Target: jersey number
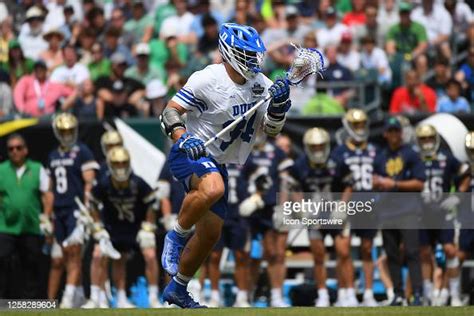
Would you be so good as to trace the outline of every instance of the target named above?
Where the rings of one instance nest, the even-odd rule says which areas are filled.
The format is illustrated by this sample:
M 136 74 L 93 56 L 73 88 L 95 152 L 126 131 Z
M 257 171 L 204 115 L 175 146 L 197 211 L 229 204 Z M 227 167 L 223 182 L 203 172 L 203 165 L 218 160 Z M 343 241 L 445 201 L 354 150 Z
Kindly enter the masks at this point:
M 135 219 L 134 217 L 133 206 L 132 204 L 124 204 L 114 203 L 115 208 L 118 210 L 118 216 L 119 220 L 123 221 L 124 220 L 128 220 L 128 221 L 133 223 Z
M 65 193 L 66 192 L 68 188 L 67 177 L 67 172 L 65 167 L 61 166 L 55 169 L 56 187 L 56 191 L 61 194 Z
M 437 202 L 441 199 L 443 192 L 442 183 L 443 185 L 443 181 L 442 177 L 434 176 L 425 181 L 424 186 L 423 194 L 422 195 L 425 202 L 426 203 L 430 203 Z
M 353 175 L 355 190 L 358 191 L 368 191 L 372 190 L 372 175 L 373 169 L 372 165 L 368 164 L 364 164 L 360 165 L 356 164 L 351 164 L 350 169 Z
M 230 133 L 230 141 L 222 141 L 220 147 L 221 151 L 225 151 L 239 136 L 245 142 L 250 143 L 251 137 L 255 130 L 253 126 L 256 116 L 256 112 L 248 121 L 244 118 Z M 223 124 L 223 129 L 230 125 L 235 120 L 229 120 Z

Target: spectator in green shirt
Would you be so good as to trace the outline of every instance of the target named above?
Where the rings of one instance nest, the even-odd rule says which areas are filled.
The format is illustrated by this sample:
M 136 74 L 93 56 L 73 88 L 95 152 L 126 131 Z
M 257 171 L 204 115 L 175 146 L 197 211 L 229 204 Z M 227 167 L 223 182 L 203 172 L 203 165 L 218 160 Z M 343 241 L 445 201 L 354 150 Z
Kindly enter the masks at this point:
M 177 62 L 182 66 L 187 63 L 188 55 L 188 49 L 186 45 L 182 43 L 178 42 L 176 30 L 171 29 L 162 29 L 160 33 L 160 38 L 151 40 L 149 45 L 150 49 L 150 57 L 151 63 L 163 71 L 167 75 L 165 71 L 165 65 L 170 61 Z
M 386 49 L 388 55 L 393 55 L 397 53 L 405 55 L 410 55 L 410 59 L 412 59 L 425 51 L 428 46 L 426 29 L 420 24 L 411 20 L 410 13 L 413 6 L 409 3 L 402 1 L 399 6 L 400 23 L 394 25 L 388 30 Z
M 52 213 L 52 204 L 53 198 L 50 189 L 49 176 L 40 163 L 27 159 L 28 149 L 24 138 L 17 133 L 8 138 L 7 145 L 9 160 L 0 164 L 0 281 L 0 298 L 9 297 L 27 299 L 35 299 L 40 298 L 40 283 L 38 259 L 41 254 L 42 241 L 41 233 L 45 234 L 49 239 L 52 234 L 52 226 L 50 218 Z M 11 273 L 11 258 L 16 253 L 19 257 L 19 275 L 22 280 L 15 280 L 15 284 L 9 284 L 8 277 Z
M 95 43 L 92 47 L 92 62 L 88 65 L 89 73 L 90 71 L 90 76 L 93 81 L 97 80 L 100 76 L 109 76 L 111 73 L 111 61 L 104 58 L 103 49 L 100 43 Z
M 4 70 L 10 75 L 10 83 L 13 88 L 19 80 L 23 75 L 32 73 L 34 64 L 34 62 L 32 59 L 25 57 L 19 43 L 17 40 L 11 40 L 9 43 L 9 54 L 8 63 L 0 63 L 0 68 Z
M 132 11 L 132 19 L 126 22 L 124 26 L 124 31 L 131 32 L 134 36 L 135 43 L 140 42 L 149 42 L 153 35 L 153 25 L 154 21 L 152 15 L 146 14 L 146 10 L 143 1 L 137 1 L 133 4 Z
M 164 81 L 165 76 L 164 72 L 154 65 L 150 63 L 149 59 L 150 51 L 150 46 L 146 43 L 140 43 L 135 47 L 136 64 L 128 68 L 125 72 L 125 76 L 136 80 L 140 82 L 145 85 L 149 83 L 154 80 Z

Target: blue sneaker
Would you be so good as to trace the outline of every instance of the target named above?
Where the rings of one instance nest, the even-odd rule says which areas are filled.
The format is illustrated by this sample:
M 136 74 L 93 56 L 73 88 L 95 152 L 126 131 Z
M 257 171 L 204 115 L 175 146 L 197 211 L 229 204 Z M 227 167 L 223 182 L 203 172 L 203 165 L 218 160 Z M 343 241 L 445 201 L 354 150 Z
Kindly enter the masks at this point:
M 171 276 L 175 276 L 177 274 L 179 265 L 180 256 L 186 242 L 186 238 L 180 236 L 173 230 L 168 232 L 165 237 L 163 250 L 161 258 L 161 262 L 163 267 Z
M 182 285 L 177 282 L 173 278 L 169 284 L 165 287 L 163 294 L 163 300 L 170 304 L 174 304 L 182 308 L 207 308 L 207 306 L 198 304 L 198 302 L 194 301 L 190 294 L 187 290 L 186 286 Z

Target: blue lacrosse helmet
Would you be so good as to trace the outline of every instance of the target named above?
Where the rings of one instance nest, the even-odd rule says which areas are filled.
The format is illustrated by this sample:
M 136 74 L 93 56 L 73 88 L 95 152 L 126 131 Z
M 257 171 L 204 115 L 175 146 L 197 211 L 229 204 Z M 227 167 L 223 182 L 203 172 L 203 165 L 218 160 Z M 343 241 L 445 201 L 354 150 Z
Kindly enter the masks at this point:
M 266 49 L 258 33 L 253 27 L 232 23 L 224 23 L 221 27 L 219 35 L 219 49 L 224 61 L 229 63 L 238 73 L 248 80 L 253 79 L 261 70 L 264 54 Z

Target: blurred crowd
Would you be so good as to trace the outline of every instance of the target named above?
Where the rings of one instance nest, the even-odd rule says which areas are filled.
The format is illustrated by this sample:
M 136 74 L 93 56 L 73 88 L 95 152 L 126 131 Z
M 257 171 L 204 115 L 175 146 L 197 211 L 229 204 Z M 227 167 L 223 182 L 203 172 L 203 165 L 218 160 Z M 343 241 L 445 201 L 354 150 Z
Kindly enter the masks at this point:
M 471 2 L 448 0 L 418 0 L 408 1 L 386 0 L 225 0 L 81 0 L 19 0 L 0 2 L 0 118 L 9 119 L 18 114 L 29 116 L 43 116 L 59 111 L 70 111 L 80 118 L 146 117 L 159 115 L 167 100 L 186 82 L 189 75 L 209 64 L 220 62 L 217 46 L 220 25 L 227 21 L 253 26 L 261 34 L 267 49 L 264 71 L 273 80 L 285 72 L 292 60 L 294 49 L 290 44 L 319 48 L 327 56 L 327 69 L 321 78 L 311 78 L 292 90 L 293 115 L 338 114 L 353 106 L 360 107 L 375 100 L 376 106 L 393 113 L 437 112 L 469 112 L 474 104 L 474 16 Z M 380 92 L 381 98 L 374 98 L 375 91 Z M 360 98 L 361 89 L 366 91 Z

